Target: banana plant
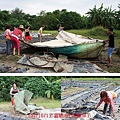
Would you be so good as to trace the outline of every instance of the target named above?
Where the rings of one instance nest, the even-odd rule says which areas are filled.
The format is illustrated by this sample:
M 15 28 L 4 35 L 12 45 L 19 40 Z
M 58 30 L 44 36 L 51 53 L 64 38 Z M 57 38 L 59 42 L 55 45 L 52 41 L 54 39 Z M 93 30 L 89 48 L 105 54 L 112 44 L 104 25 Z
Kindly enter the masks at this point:
M 50 82 L 44 76 L 42 76 L 44 80 L 46 81 L 47 84 L 47 90 L 45 91 L 45 94 L 47 98 L 51 98 L 53 101 L 56 96 L 54 96 L 55 95 L 55 91 L 59 90 L 55 88 L 58 88 L 57 84 L 58 85 L 58 83 L 60 83 L 60 80 L 56 80 L 57 81 Z M 57 86 L 57 87 L 56 86 Z M 60 88 L 59 89 L 60 89 Z

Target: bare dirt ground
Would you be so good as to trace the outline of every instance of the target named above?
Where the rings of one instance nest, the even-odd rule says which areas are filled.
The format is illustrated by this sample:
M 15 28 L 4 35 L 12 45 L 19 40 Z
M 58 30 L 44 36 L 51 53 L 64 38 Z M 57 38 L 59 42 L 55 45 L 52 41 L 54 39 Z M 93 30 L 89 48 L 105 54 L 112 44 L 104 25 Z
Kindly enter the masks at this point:
M 120 73 L 120 57 L 117 53 L 117 49 L 115 49 L 112 55 L 112 64 L 109 68 L 107 65 L 108 61 L 107 54 L 107 47 L 106 45 L 104 49 L 101 53 L 101 54 L 97 60 L 102 62 L 96 62 L 97 65 L 103 69 L 111 73 Z

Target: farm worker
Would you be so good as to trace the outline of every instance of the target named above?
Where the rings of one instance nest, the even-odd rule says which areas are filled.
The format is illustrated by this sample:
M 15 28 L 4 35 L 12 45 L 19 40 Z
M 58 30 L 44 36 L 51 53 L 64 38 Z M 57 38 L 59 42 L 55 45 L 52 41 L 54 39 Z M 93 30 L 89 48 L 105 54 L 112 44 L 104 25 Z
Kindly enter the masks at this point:
M 103 114 L 106 114 L 108 105 L 109 105 L 109 115 L 112 116 L 113 115 L 114 117 L 114 100 L 117 96 L 117 94 L 115 92 L 111 91 L 102 91 L 100 94 L 100 100 L 96 107 L 96 109 L 100 106 L 102 102 L 105 102 L 103 112 Z
M 4 35 L 6 39 L 6 54 L 9 55 L 10 55 L 10 51 L 12 46 L 11 36 L 12 34 L 11 33 L 13 32 L 10 31 L 11 25 L 7 25 L 6 27 L 6 31 L 5 29 Z
M 14 28 L 11 38 L 11 39 L 13 42 L 13 55 L 15 55 L 16 47 L 18 50 L 18 55 L 20 55 L 20 45 L 19 36 L 21 40 L 22 38 L 22 33 L 24 29 L 24 26 L 22 25 L 20 25 L 19 28 Z
M 41 26 L 38 32 L 38 37 L 41 43 L 42 39 L 42 32 L 45 27 L 44 25 L 42 26 Z
M 65 28 L 60 25 L 58 29 L 58 33 L 59 32 L 63 30 Z
M 109 43 L 108 48 L 108 66 L 111 66 L 111 57 L 114 50 L 114 39 L 113 28 L 108 28 L 108 30 L 109 38 L 104 42 L 108 42 Z
M 19 89 L 17 87 L 17 83 L 14 82 L 12 85 L 13 86 L 10 90 L 11 100 L 13 111 L 14 114 L 15 112 L 14 99 L 14 95 L 19 92 Z
M 28 26 L 25 27 L 25 33 L 24 31 L 25 35 L 25 40 L 27 44 L 29 39 L 30 40 L 32 44 L 32 37 L 30 35 L 30 31 L 29 33 L 30 29 L 29 31 L 30 27 Z

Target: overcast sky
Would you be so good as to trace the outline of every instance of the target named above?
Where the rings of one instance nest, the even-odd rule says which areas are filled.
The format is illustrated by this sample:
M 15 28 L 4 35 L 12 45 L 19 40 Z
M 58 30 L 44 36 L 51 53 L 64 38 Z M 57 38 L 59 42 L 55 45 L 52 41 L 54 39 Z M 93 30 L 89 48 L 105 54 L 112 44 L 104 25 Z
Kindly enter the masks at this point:
M 69 11 L 75 11 L 80 14 L 83 15 L 95 6 L 93 5 L 96 5 L 98 9 L 99 6 L 100 8 L 101 3 L 103 3 L 105 8 L 108 7 L 112 6 L 112 9 L 114 9 L 118 10 L 118 5 L 120 2 L 120 0 L 0 0 L 0 9 L 3 10 L 8 10 L 10 11 L 16 8 L 16 7 L 21 9 L 24 11 L 22 12 L 28 13 L 32 15 L 34 14 L 35 16 L 38 12 L 39 14 L 41 10 L 46 10 L 46 12 L 51 12 L 55 10 L 60 9 L 58 10 L 67 9 Z

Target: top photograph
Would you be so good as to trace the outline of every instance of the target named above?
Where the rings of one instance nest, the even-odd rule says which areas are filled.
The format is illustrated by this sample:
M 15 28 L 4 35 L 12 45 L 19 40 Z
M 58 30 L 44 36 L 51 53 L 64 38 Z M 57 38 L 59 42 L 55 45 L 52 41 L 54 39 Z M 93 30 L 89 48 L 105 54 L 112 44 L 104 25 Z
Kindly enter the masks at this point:
M 12 0 L 12 4 L 9 0 L 3 0 L 0 5 L 0 68 L 0 73 L 120 73 L 120 5 L 118 0 L 113 3 L 113 1 L 97 1 L 91 0 L 91 4 L 88 4 L 89 0 L 81 1 L 77 0 L 65 1 L 61 0 L 61 1 L 52 0 L 48 1 L 42 0 L 41 1 L 37 0 L 32 1 L 32 0 L 19 1 Z

